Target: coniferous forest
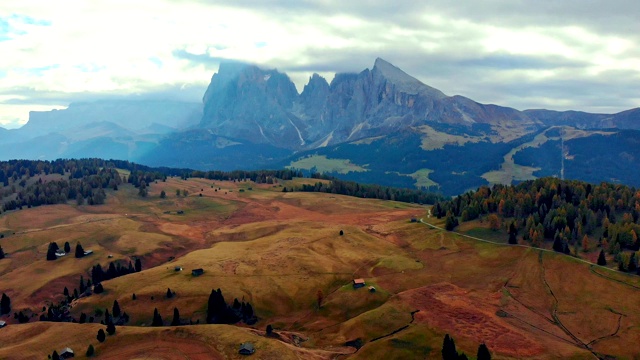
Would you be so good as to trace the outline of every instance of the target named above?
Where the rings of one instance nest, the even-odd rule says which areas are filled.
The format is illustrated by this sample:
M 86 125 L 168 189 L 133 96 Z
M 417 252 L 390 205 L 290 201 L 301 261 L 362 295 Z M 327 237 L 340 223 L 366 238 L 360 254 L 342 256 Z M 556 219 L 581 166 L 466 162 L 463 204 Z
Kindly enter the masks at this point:
M 550 242 L 555 251 L 575 254 L 580 249 L 586 252 L 591 243 L 595 241 L 596 247 L 613 256 L 621 271 L 637 271 L 640 246 L 638 235 L 640 231 L 640 190 L 628 186 L 603 183 L 595 185 L 579 181 L 562 180 L 555 178 L 543 178 L 511 186 L 496 185 L 492 187 L 482 187 L 474 192 L 468 192 L 451 200 L 435 203 L 432 214 L 439 218 L 446 217 L 447 229 L 451 230 L 457 225 L 457 221 L 465 222 L 487 216 L 488 221 L 492 218 L 500 218 L 510 236 L 510 243 L 520 240 L 536 247 L 544 247 L 545 242 Z

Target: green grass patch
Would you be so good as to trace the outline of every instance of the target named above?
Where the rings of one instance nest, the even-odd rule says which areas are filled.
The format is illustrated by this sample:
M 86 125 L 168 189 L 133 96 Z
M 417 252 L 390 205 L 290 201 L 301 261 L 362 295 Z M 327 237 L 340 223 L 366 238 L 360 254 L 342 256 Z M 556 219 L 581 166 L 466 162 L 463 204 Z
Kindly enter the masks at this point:
M 309 170 L 315 167 L 318 172 L 336 172 L 341 174 L 345 174 L 349 172 L 364 172 L 369 170 L 364 167 L 354 164 L 347 159 L 329 159 L 324 155 L 314 155 L 309 157 L 303 158 L 293 162 L 286 168 L 292 168 Z

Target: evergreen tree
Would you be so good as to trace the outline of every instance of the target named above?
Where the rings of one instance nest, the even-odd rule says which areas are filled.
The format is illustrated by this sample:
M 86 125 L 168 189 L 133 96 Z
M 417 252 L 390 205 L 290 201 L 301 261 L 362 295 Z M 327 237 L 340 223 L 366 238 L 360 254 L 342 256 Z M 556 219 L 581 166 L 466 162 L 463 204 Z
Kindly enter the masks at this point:
M 117 318 L 121 316 L 121 310 L 119 304 L 117 300 L 114 300 L 114 302 L 112 308 L 112 314 L 114 318 Z
M 97 335 L 97 340 L 101 343 L 105 341 L 106 337 L 106 335 L 103 329 L 99 329 Z
M 458 220 L 451 212 L 447 212 L 447 214 L 445 222 L 445 229 L 449 231 L 452 231 L 457 225 L 458 227 Z
M 142 266 L 140 258 L 136 258 L 135 263 L 135 270 L 136 272 L 140 272 L 142 270 Z
M 63 291 L 63 295 L 66 297 L 70 296 L 69 295 L 69 291 L 67 287 L 65 286 Z
M 54 350 L 51 356 L 51 359 L 54 360 L 60 360 L 59 354 L 58 354 L 56 350 Z
M 11 311 L 11 302 L 9 296 L 6 295 L 6 293 L 3 293 L 0 302 L 0 315 L 9 314 Z
M 487 346 L 483 343 L 479 345 L 479 346 L 477 354 L 477 360 L 491 360 L 491 355 L 489 351 Z
M 99 283 L 94 286 L 94 290 L 93 290 L 95 294 L 99 294 L 105 291 L 101 283 Z
M 92 344 L 90 344 L 87 349 L 86 354 L 87 357 L 89 357 L 93 356 L 95 352 L 94 348 Z
M 46 260 L 51 261 L 53 261 L 57 259 L 56 252 L 59 249 L 56 243 L 55 242 L 51 242 L 48 247 L 46 258 Z
M 70 245 L 68 241 L 66 241 L 64 245 L 64 249 L 65 253 L 70 253 Z
M 163 322 L 162 318 L 157 309 L 158 308 L 155 308 L 153 318 L 151 327 L 152 326 L 163 326 Z
M 114 323 L 111 321 L 109 321 L 108 325 L 107 323 L 106 331 L 110 336 L 115 334 L 116 330 Z
M 455 343 L 452 337 L 449 336 L 449 334 L 446 334 L 443 342 L 442 355 L 443 360 L 457 360 L 458 356 L 456 348 Z
M 132 300 L 136 300 L 137 298 L 135 293 L 133 293 L 132 296 Z
M 271 324 L 268 324 L 266 328 L 266 336 L 271 336 L 273 332 L 273 328 Z
M 84 280 L 82 275 L 81 274 L 80 281 L 80 291 L 82 294 L 86 290 Z
M 604 249 L 603 251 L 602 249 L 598 257 L 597 264 L 601 266 L 605 266 L 607 265 L 606 258 L 604 253 Z
M 75 256 L 76 258 L 80 258 L 84 257 L 84 250 L 79 241 L 76 246 L 75 252 Z
M 165 197 L 166 199 L 166 193 L 163 189 L 160 194 L 160 198 L 164 199 Z
M 179 311 L 177 307 L 174 308 L 173 318 L 171 324 L 171 326 L 179 326 L 180 324 L 180 318 Z
M 79 323 L 82 324 L 86 322 L 87 318 L 86 314 L 83 312 L 81 312 L 79 320 Z
M 172 298 L 173 297 L 173 293 L 171 292 L 170 288 L 168 288 L 166 293 L 166 297 L 168 298 Z
M 5 254 L 1 246 L 0 247 L 0 259 L 4 259 L 5 258 Z
M 515 227 L 515 221 L 512 221 L 509 227 L 509 238 L 508 243 L 511 244 L 517 244 L 517 237 L 516 239 L 517 234 L 517 230 Z

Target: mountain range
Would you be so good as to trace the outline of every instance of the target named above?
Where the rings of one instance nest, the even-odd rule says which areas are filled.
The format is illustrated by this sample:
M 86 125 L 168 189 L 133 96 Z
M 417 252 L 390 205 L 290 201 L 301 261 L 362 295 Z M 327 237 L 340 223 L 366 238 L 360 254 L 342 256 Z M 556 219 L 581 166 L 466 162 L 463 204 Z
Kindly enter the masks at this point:
M 462 96 L 450 96 L 421 82 L 384 60 L 377 59 L 373 67 L 358 73 L 336 74 L 331 82 L 314 73 L 300 94 L 287 75 L 276 70 L 235 62 L 224 62 L 213 76 L 200 104 L 171 101 L 107 101 L 73 104 L 66 109 L 31 113 L 27 124 L 20 129 L 0 131 L 0 159 L 21 158 L 97 157 L 125 159 L 150 165 L 222 170 L 291 167 L 311 172 L 317 171 L 347 179 L 394 186 L 423 187 L 452 195 L 489 183 L 513 183 L 542 176 L 574 178 L 593 182 L 610 181 L 640 186 L 637 169 L 640 162 L 640 107 L 615 114 L 595 114 L 576 111 L 524 110 L 479 103 Z

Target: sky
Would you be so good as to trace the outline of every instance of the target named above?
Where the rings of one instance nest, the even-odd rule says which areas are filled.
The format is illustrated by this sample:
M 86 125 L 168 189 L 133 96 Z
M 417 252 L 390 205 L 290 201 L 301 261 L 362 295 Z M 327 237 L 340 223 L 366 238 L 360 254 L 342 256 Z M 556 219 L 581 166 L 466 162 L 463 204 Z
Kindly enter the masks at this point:
M 318 73 L 330 81 L 336 72 L 358 72 L 372 67 L 377 56 L 385 59 L 421 81 L 450 95 L 462 95 L 480 102 L 513 107 L 520 110 L 540 108 L 612 113 L 640 106 L 640 1 L 632 0 L 491 0 L 371 1 L 315 0 L 55 0 L 1 0 L 0 5 L 0 127 L 17 128 L 27 122 L 29 112 L 65 108 L 70 102 L 106 99 L 169 99 L 199 102 L 221 60 L 238 60 L 286 72 L 300 91 L 313 73 Z

